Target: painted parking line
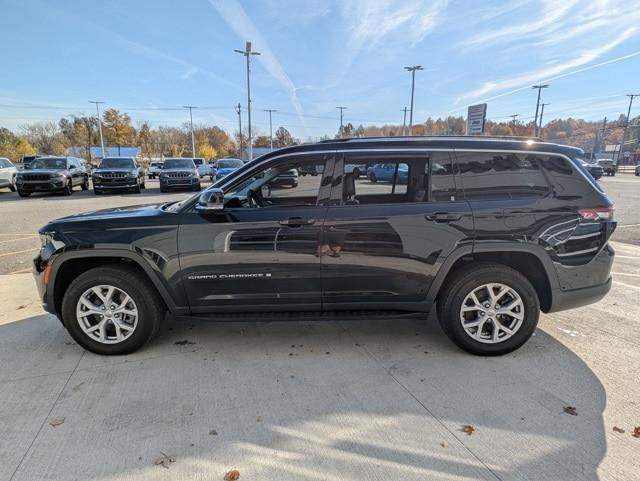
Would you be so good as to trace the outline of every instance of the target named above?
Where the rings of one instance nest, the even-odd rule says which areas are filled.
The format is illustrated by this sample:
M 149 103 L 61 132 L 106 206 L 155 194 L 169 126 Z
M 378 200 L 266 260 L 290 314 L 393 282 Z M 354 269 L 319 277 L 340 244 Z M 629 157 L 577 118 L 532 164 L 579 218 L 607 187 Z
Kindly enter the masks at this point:
M 30 268 L 25 268 L 27 269 L 22 269 L 10 272 L 9 275 L 11 275 L 25 273 L 31 272 L 32 269 Z
M 631 224 L 619 225 L 615 228 L 617 229 L 624 228 L 636 227 L 640 226 L 640 223 L 636 224 Z
M 24 250 L 11 252 L 7 253 L 0 254 L 0 257 L 11 256 L 9 255 L 14 255 L 18 254 L 31 252 L 32 253 L 37 251 L 37 249 L 32 248 L 30 249 Z
M 619 272 L 612 272 L 611 274 L 615 275 L 619 275 L 633 277 L 640 277 L 640 274 L 627 273 Z
M 34 236 L 26 237 L 22 237 L 14 239 L 0 241 L 0 244 L 10 243 L 13 242 L 22 241 L 26 240 L 30 238 L 35 238 L 39 237 L 36 235 L 32 235 Z
M 629 288 L 635 289 L 640 291 L 640 287 L 638 286 L 633 285 L 624 283 L 619 281 L 613 280 L 614 283 Z
M 616 259 L 620 258 L 625 259 L 640 259 L 640 257 L 638 256 L 628 256 L 616 254 L 615 257 Z
M 29 233 L 0 233 L 0 236 L 6 237 L 13 236 L 26 236 L 28 237 L 37 236 L 37 234 Z

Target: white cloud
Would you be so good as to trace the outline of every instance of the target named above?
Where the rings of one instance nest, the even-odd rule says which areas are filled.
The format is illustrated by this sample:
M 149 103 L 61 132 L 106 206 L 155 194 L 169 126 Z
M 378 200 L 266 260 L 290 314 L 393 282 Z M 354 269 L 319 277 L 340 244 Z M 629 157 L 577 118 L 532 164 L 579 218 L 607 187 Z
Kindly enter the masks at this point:
M 282 85 L 288 92 L 290 101 L 297 113 L 302 124 L 306 127 L 303 116 L 303 110 L 297 95 L 296 87 L 270 48 L 267 42 L 240 4 L 237 0 L 209 0 L 210 3 L 218 12 L 231 29 L 242 39 L 252 41 L 256 51 L 259 51 L 261 55 L 257 57 L 272 77 Z
M 409 0 L 405 1 L 393 0 L 351 0 L 341 2 L 341 14 L 348 30 L 349 37 L 346 43 L 350 61 L 362 50 L 371 49 L 378 45 L 384 38 L 393 33 L 401 33 L 412 47 L 422 41 L 438 24 L 447 5 L 447 0 Z
M 624 60 L 640 55 L 639 51 L 592 65 L 586 65 L 593 62 L 631 37 L 636 33 L 637 29 L 632 27 L 624 31 L 608 43 L 595 48 L 582 50 L 576 57 L 541 68 L 499 80 L 491 80 L 484 83 L 478 88 L 463 94 L 457 98 L 456 103 L 471 99 L 477 99 L 495 92 L 513 89 L 483 100 L 488 101 L 527 89 L 535 82 L 546 82 L 561 78 L 595 68 Z

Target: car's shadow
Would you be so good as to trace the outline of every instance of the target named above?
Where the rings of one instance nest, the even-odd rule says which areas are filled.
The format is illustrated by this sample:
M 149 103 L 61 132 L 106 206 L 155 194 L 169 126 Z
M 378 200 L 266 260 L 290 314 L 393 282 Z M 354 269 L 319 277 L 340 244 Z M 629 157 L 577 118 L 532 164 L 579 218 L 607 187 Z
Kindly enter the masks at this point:
M 498 358 L 473 357 L 460 351 L 447 340 L 434 322 L 414 321 L 247 323 L 170 322 L 160 336 L 134 355 L 115 357 L 100 357 L 79 349 L 53 316 L 43 315 L 0 326 L 0 418 L 5 420 L 0 452 L 4 452 L 0 478 L 6 479 L 17 469 L 16 479 L 166 479 L 166 471 L 152 464 L 161 451 L 177 457 L 170 469 L 174 479 L 221 479 L 225 471 L 236 466 L 247 479 L 337 480 L 346 479 L 527 479 L 598 480 L 597 468 L 607 450 L 602 417 L 607 399 L 598 378 L 577 355 L 541 330 L 518 352 Z M 54 429 L 47 422 L 54 416 L 65 417 L 64 425 Z M 578 417 L 563 412 L 566 405 L 576 406 Z M 474 425 L 472 436 L 462 432 L 462 425 Z

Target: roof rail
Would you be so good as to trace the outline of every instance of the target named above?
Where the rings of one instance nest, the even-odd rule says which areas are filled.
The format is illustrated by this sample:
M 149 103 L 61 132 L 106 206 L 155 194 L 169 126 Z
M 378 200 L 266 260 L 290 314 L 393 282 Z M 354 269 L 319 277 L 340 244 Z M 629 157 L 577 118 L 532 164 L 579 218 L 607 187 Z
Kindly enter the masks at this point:
M 488 140 L 496 139 L 501 140 L 525 141 L 530 140 L 540 142 L 544 142 L 543 138 L 532 136 L 510 136 L 488 135 L 419 135 L 414 136 L 377 136 L 355 137 L 322 140 L 317 143 L 329 143 L 355 141 L 367 140 L 390 139 L 405 139 L 409 140 L 430 139 L 444 139 L 448 138 L 461 139 Z

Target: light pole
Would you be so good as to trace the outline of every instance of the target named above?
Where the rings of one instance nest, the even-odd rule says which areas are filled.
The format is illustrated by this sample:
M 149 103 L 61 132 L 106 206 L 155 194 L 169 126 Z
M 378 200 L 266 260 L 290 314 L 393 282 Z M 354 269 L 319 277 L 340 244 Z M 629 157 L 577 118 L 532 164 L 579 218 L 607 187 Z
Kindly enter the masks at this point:
M 343 111 L 348 108 L 344 106 L 337 106 L 336 108 L 340 110 L 340 122 L 339 135 L 341 139 L 343 135 Z
M 532 88 L 538 90 L 536 107 L 534 123 L 534 127 L 533 136 L 537 136 L 537 135 L 538 113 L 540 104 L 541 90 L 549 87 L 549 84 L 542 84 L 538 85 L 533 85 Z
M 192 111 L 193 109 L 197 109 L 199 107 L 187 105 L 189 106 L 184 106 L 182 107 L 189 110 L 190 118 L 191 141 L 192 145 L 192 155 L 195 159 L 196 155 L 195 144 L 194 132 L 193 123 Z
M 511 114 L 513 115 L 508 116 L 512 118 L 512 132 L 515 133 L 515 129 L 517 121 L 516 120 L 519 115 L 520 114 Z
M 400 111 L 403 111 L 403 123 L 402 132 L 402 136 L 405 136 L 406 134 L 406 116 L 408 108 L 406 106 Z
M 238 116 L 239 134 L 239 147 L 238 158 L 242 158 L 243 146 L 242 122 L 241 119 L 241 105 L 239 102 L 235 108 L 235 109 Z
M 104 159 L 105 157 L 105 150 L 102 130 L 100 113 L 99 109 L 99 105 L 105 103 L 102 101 L 89 101 L 89 103 L 92 103 L 96 105 L 97 119 L 98 124 L 99 132 L 101 147 L 102 158 Z
M 409 135 L 412 135 L 413 109 L 414 111 L 414 98 L 415 76 L 415 72 L 418 70 L 424 70 L 423 66 L 417 65 L 411 66 L 404 67 L 406 71 L 410 71 L 412 75 L 411 96 L 410 112 L 409 127 Z
M 630 121 L 630 114 L 634 98 L 636 97 L 640 97 L 640 94 L 627 94 L 626 96 L 630 98 L 628 109 L 622 141 L 617 160 L 617 164 L 619 164 L 620 152 L 624 157 L 624 151 L 627 134 Z
M 264 111 L 269 113 L 269 117 L 270 135 L 270 148 L 272 152 L 273 150 L 273 141 L 272 122 L 272 114 L 273 112 L 277 112 L 277 110 L 271 109 L 264 109 Z
M 246 41 L 245 47 L 245 51 L 239 50 L 233 50 L 237 53 L 244 55 L 246 58 L 247 86 L 248 117 L 248 133 L 249 155 L 249 159 L 247 160 L 252 160 L 252 141 L 251 118 L 251 104 L 250 81 L 250 60 L 252 55 L 260 55 L 260 52 L 252 52 L 252 45 L 250 41 Z
M 544 110 L 545 106 L 550 105 L 549 103 L 543 103 L 539 105 L 541 106 L 540 117 L 538 127 L 538 135 L 541 139 L 542 137 L 542 131 Z

